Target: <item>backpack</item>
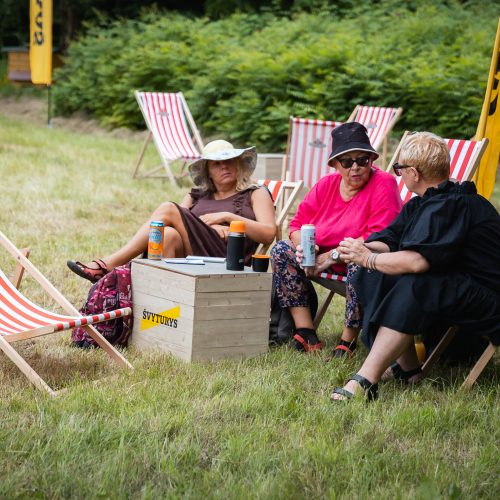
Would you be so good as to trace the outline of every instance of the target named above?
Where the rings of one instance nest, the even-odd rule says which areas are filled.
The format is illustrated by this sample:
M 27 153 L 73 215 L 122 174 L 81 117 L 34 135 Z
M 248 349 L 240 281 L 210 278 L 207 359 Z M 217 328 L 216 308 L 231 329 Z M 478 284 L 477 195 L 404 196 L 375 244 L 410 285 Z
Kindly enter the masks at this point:
M 291 339 L 295 328 L 293 320 L 288 310 L 280 307 L 275 288 L 273 282 L 271 304 L 271 312 L 269 328 L 269 341 L 271 345 L 280 345 L 286 343 Z M 309 280 L 305 280 L 308 290 L 311 312 L 313 319 L 316 314 L 318 307 L 318 299 L 317 294 L 311 281 Z
M 79 312 L 84 316 L 97 314 L 114 310 L 119 308 L 132 307 L 131 278 L 131 265 L 129 264 L 115 268 L 104 276 L 90 288 L 87 300 Z M 93 325 L 112 345 L 126 346 L 130 335 L 132 331 L 133 321 L 132 315 Z M 73 329 L 72 340 L 76 346 L 84 348 L 97 347 L 95 340 L 90 337 L 83 327 Z

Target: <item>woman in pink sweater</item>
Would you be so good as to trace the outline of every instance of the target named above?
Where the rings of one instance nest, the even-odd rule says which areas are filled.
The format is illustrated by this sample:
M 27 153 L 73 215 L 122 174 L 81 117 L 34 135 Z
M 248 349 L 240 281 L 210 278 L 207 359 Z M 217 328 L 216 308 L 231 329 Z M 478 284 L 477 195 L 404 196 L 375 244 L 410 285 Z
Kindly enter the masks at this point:
M 395 179 L 392 175 L 382 171 L 372 163 L 379 156 L 370 143 L 366 128 L 357 122 L 350 122 L 335 128 L 332 133 L 332 151 L 328 163 L 336 172 L 321 179 L 304 198 L 290 224 L 290 240 L 278 241 L 271 254 L 274 284 L 280 307 L 289 310 L 294 323 L 294 347 L 305 352 L 320 350 L 324 346 L 319 340 L 315 331 L 310 306 L 310 295 L 307 280 L 325 271 L 347 275 L 347 290 L 344 327 L 339 345 L 335 349 L 334 356 L 350 355 L 354 351 L 361 322 L 361 313 L 355 293 L 349 282 L 350 277 L 356 268 L 351 265 L 347 266 L 340 258 L 337 248 L 340 242 L 347 237 L 364 239 L 389 225 L 401 209 L 401 200 Z M 301 268 L 302 250 L 300 246 L 300 229 L 303 224 L 314 224 L 316 229 L 316 264 L 314 268 Z

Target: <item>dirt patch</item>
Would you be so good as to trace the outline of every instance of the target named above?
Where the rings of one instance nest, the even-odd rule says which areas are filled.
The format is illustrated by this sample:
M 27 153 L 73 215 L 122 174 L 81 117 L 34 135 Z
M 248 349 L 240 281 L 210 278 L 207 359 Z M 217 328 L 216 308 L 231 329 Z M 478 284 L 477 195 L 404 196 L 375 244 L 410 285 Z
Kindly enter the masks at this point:
M 136 138 L 139 140 L 145 138 L 147 131 L 135 131 L 125 128 L 107 129 L 103 127 L 94 119 L 82 112 L 78 112 L 69 117 L 53 117 L 50 125 L 54 128 L 58 128 L 80 133 L 102 135 L 124 139 Z M 42 125 L 47 123 L 47 100 L 42 99 L 31 96 L 19 96 L 17 97 L 5 97 L 0 99 L 0 114 L 7 116 L 11 116 Z

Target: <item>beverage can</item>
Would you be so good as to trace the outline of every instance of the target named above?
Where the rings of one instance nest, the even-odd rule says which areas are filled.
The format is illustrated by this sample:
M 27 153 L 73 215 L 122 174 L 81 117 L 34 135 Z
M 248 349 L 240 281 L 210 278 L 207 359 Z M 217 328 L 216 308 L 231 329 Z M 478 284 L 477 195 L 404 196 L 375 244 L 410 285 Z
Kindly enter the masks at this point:
M 164 227 L 164 223 L 161 221 L 152 221 L 150 224 L 149 236 L 148 247 L 148 259 L 155 260 L 161 260 L 163 253 Z
M 302 262 L 302 267 L 314 267 L 316 262 L 315 255 L 315 226 L 311 224 L 307 224 L 301 226 L 301 246 L 303 250 L 303 254 L 304 256 Z

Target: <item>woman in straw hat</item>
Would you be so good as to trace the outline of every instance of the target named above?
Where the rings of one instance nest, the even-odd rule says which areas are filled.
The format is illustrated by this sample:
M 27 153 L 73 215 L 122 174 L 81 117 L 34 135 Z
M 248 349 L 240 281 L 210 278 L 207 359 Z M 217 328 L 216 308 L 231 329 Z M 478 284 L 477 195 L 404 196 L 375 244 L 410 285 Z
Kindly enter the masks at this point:
M 221 257 L 226 255 L 226 249 L 229 224 L 233 221 L 244 221 L 246 226 L 245 263 L 248 264 L 259 243 L 270 244 L 275 237 L 276 232 L 274 207 L 269 191 L 265 188 L 260 188 L 250 179 L 255 168 L 257 155 L 255 147 L 236 149 L 228 141 L 216 140 L 207 144 L 202 150 L 202 158 L 189 165 L 189 172 L 196 187 L 184 197 L 180 204 L 169 202 L 162 203 L 141 227 L 131 240 L 116 252 L 106 257 L 84 264 L 78 261 L 68 261 L 67 265 L 73 272 L 92 282 L 96 282 L 115 267 L 122 265 L 141 254 L 147 249 L 150 221 L 163 221 L 165 225 L 163 257 L 184 257 L 189 254 Z

